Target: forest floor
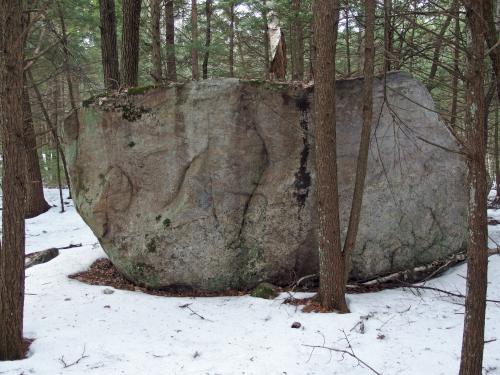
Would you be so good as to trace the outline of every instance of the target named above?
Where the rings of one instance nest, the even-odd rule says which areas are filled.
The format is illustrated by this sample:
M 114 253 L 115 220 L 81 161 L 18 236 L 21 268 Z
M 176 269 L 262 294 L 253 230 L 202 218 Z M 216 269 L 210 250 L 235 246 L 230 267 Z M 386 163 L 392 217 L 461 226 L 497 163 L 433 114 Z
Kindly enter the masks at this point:
M 282 303 L 289 296 L 285 293 L 273 300 L 254 298 L 248 295 L 220 297 L 164 297 L 82 283 L 67 276 L 86 270 L 94 261 L 105 256 L 95 237 L 79 216 L 69 200 L 65 214 L 57 207 L 38 217 L 27 221 L 27 253 L 50 248 L 82 243 L 81 247 L 60 250 L 60 255 L 47 263 L 28 268 L 26 276 L 25 337 L 34 339 L 26 360 L 0 363 L 0 374 L 18 375 L 39 374 L 47 375 L 64 374 L 129 375 L 214 374 L 371 374 L 375 373 L 353 357 L 313 346 L 325 346 L 354 352 L 356 356 L 381 374 L 449 375 L 458 373 L 464 312 L 463 299 L 428 290 L 392 289 L 374 293 L 349 295 L 348 300 L 352 313 L 343 315 L 333 314 L 302 313 L 299 307 Z M 500 374 L 500 303 L 488 303 L 485 340 L 484 374 Z M 466 265 L 461 264 L 425 284 L 452 292 L 465 293 Z M 500 301 L 500 255 L 489 257 L 489 283 L 488 298 Z M 54 189 L 46 189 L 46 196 L 51 204 L 58 204 L 58 192 Z M 490 226 L 490 237 L 500 243 L 500 226 Z M 500 221 L 500 210 L 488 210 L 489 217 Z M 294 322 L 300 322 L 300 328 L 290 328 Z M 301 292 L 297 297 L 310 296 Z

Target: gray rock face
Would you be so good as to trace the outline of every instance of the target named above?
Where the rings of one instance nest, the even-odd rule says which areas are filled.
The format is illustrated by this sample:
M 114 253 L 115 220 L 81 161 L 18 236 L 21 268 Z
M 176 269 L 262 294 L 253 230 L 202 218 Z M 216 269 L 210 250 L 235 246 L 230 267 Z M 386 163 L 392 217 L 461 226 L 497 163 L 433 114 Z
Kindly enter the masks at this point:
M 315 176 L 312 110 L 312 89 L 284 84 L 250 82 L 228 79 L 185 84 L 163 89 L 152 89 L 140 94 L 98 99 L 80 112 L 80 127 L 69 120 L 65 126 L 65 142 L 76 207 L 96 235 L 115 266 L 132 281 L 154 288 L 187 286 L 204 290 L 222 290 L 228 288 L 249 288 L 264 280 L 282 286 L 303 275 L 318 272 L 314 192 Z M 466 244 L 467 216 L 466 165 L 461 155 L 444 150 L 460 150 L 457 142 L 433 110 L 433 102 L 426 88 L 404 73 L 393 73 L 387 76 L 387 94 L 384 102 L 382 78 L 375 81 L 373 131 L 361 224 L 351 274 L 352 278 L 361 279 L 418 265 L 463 250 Z M 344 234 L 350 205 L 361 126 L 362 79 L 337 82 L 339 186 Z

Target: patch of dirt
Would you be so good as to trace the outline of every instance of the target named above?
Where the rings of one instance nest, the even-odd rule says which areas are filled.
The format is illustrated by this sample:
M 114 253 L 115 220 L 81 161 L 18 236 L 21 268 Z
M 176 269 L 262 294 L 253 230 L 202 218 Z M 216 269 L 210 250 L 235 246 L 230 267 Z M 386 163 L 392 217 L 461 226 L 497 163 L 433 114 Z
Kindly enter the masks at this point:
M 109 286 L 118 289 L 132 291 L 140 291 L 147 294 L 158 296 L 181 297 L 205 297 L 228 296 L 239 296 L 249 294 L 244 291 L 234 290 L 230 289 L 222 292 L 206 292 L 187 289 L 179 289 L 155 290 L 138 286 L 125 278 L 114 266 L 108 258 L 102 258 L 97 260 L 85 271 L 70 275 L 67 277 L 92 285 Z

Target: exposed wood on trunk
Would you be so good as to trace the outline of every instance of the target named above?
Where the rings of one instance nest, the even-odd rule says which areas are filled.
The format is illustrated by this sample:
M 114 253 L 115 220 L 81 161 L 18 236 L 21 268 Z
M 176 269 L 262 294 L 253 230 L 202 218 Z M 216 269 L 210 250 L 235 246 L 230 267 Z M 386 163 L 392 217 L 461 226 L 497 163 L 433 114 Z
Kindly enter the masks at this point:
M 118 60 L 116 23 L 115 4 L 114 0 L 99 0 L 100 18 L 101 44 L 101 50 L 104 79 L 104 85 L 107 90 L 117 90 L 120 84 L 119 62 Z
M 274 12 L 270 12 L 267 18 L 269 22 L 267 28 L 269 37 L 270 63 L 270 67 L 269 71 L 271 79 L 286 80 L 287 63 L 287 59 L 285 37 L 279 23 L 280 23 L 278 18 Z

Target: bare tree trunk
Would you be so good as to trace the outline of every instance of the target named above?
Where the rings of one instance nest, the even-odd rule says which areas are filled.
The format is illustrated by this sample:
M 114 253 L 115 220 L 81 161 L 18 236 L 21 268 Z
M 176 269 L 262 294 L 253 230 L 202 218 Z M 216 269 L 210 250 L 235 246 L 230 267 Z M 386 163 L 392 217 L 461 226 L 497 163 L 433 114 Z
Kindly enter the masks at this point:
M 434 50 L 431 69 L 428 79 L 428 83 L 427 87 L 429 91 L 436 87 L 436 83 L 434 81 L 437 73 L 438 65 L 440 60 L 443 41 L 444 36 L 448 28 L 455 13 L 454 10 L 458 5 L 457 0 L 454 0 L 452 4 L 450 9 L 449 14 L 446 18 L 444 23 L 441 28 L 439 35 L 434 42 Z
M 495 178 L 496 194 L 495 201 L 500 203 L 500 179 L 499 146 L 499 139 L 498 141 L 499 133 L 499 111 L 500 101 L 497 97 L 497 105 L 495 109 L 495 123 L 494 138 L 495 136 L 494 143 L 494 154 L 495 174 Z
M 267 11 L 266 0 L 263 0 L 263 8 L 262 12 L 263 26 L 263 32 L 264 54 L 264 78 L 269 80 L 270 76 L 270 54 L 269 35 L 268 28 Z
M 57 131 L 59 123 L 59 104 L 61 91 L 60 88 L 65 86 L 63 84 L 59 84 L 58 79 L 55 83 L 53 90 L 53 123 Z M 64 203 L 62 189 L 61 177 L 60 164 L 60 157 L 61 151 L 59 142 L 56 142 L 56 169 L 61 209 L 61 213 L 65 212 Z M 64 105 L 61 105 L 61 110 L 64 111 Z M 57 135 L 59 141 L 59 134 L 55 134 Z
M 346 56 L 347 72 L 347 76 L 351 76 L 351 62 L 350 43 L 350 39 L 349 18 L 349 1 L 346 1 L 344 12 L 345 18 L 345 30 L 344 34 L 346 47 Z
M 304 32 L 303 23 L 301 17 L 301 0 L 292 0 L 292 6 L 293 16 L 291 28 L 292 36 L 292 80 L 304 80 Z
M 384 43 L 385 47 L 384 56 L 384 72 L 391 71 L 392 67 L 393 51 L 393 41 L 392 43 L 393 35 L 391 18 L 392 16 L 392 0 L 384 0 Z
M 70 64 L 70 54 L 68 48 L 68 40 L 63 10 L 59 2 L 57 2 L 57 8 L 60 20 L 62 36 L 63 54 L 64 52 L 63 68 L 66 78 L 68 90 L 68 96 L 70 101 L 72 121 L 76 121 L 78 130 L 80 128 L 79 119 L 77 113 L 78 108 L 77 99 L 79 96 L 79 92 L 75 88 L 73 83 L 72 70 Z M 69 193 L 69 199 L 71 199 L 71 186 L 65 157 L 60 144 L 58 147 L 61 158 L 63 162 L 64 170 L 66 177 Z M 30 75 L 31 80 L 37 96 L 39 96 L 40 106 L 43 107 L 43 102 L 39 94 L 38 89 L 32 76 Z M 56 146 L 59 142 L 59 139 L 57 135 L 57 124 L 50 129 L 55 132 L 54 141 L 56 141 Z
M 155 83 L 159 85 L 162 81 L 162 71 L 161 48 L 160 26 L 161 10 L 161 0 L 151 0 L 151 25 L 152 51 L 152 60 L 153 68 L 152 75 Z
M 467 282 L 467 293 L 465 305 L 464 328 L 460 369 L 459 375 L 482 375 L 482 369 L 487 282 L 487 266 L 488 262 L 487 241 L 487 217 L 486 204 L 488 191 L 486 184 L 486 169 L 485 160 L 486 148 L 484 131 L 484 112 L 485 108 L 484 95 L 484 44 L 485 38 L 483 24 L 483 0 L 465 0 L 467 21 L 469 25 L 471 37 L 468 72 L 467 77 L 469 88 L 466 93 L 466 121 L 465 125 L 467 134 L 467 159 L 469 170 L 468 179 L 470 195 L 469 202 L 469 228 Z
M 28 70 L 28 76 L 32 85 L 34 91 L 41 111 L 48 128 L 49 129 L 56 148 L 58 150 L 63 166 L 63 168 L 67 182 L 68 187 L 70 194 L 69 198 L 71 198 L 71 193 L 70 183 L 69 176 L 66 159 L 60 144 L 60 140 L 58 136 L 57 127 L 50 118 L 47 110 L 43 102 L 42 96 L 31 72 L 31 70 Z
M 453 66 L 452 89 L 452 100 L 451 115 L 450 124 L 452 128 L 455 128 L 456 126 L 458 111 L 458 87 L 459 65 L 460 52 L 459 45 L 460 33 L 460 29 L 459 6 L 455 11 L 455 21 L 454 40 L 455 44 L 453 48 L 454 48 L 453 59 Z
M 206 29 L 205 50 L 203 62 L 202 67 L 203 80 L 208 78 L 208 67 L 211 38 L 211 28 L 212 6 L 212 0 L 206 0 L 205 7 L 206 23 Z
M 114 0 L 99 0 L 100 16 L 101 44 L 101 50 L 104 79 L 104 85 L 107 90 L 115 90 L 119 88 L 120 82 L 119 64 L 118 57 L 117 45 L 115 4 Z
M 343 252 L 346 259 L 346 270 L 345 281 L 347 284 L 347 279 L 351 264 L 351 258 L 355 245 L 361 216 L 361 212 L 364 192 L 365 179 L 367 170 L 370 142 L 372 121 L 373 105 L 374 58 L 375 54 L 374 37 L 376 0 L 365 0 L 365 30 L 364 75 L 363 100 L 363 122 L 357 161 L 355 181 L 349 221 Z
M 0 121 L 2 133 L 3 169 L 3 185 L 2 244 L 0 254 L 0 360 L 16 360 L 24 357 L 23 330 L 24 290 L 24 270 L 25 224 L 24 220 L 25 192 L 25 163 L 26 155 L 24 141 L 23 102 L 23 77 L 24 45 L 22 36 L 23 30 L 23 16 L 22 2 L 15 0 L 0 0 Z
M 500 97 L 500 43 L 498 43 L 497 30 L 496 31 L 495 21 L 493 16 L 494 12 L 493 4 L 492 0 L 483 0 L 483 6 L 484 10 L 483 12 L 485 19 L 485 33 L 487 45 L 489 49 L 489 53 L 490 59 L 492 63 L 492 68 L 494 72 L 496 81 L 496 89 L 498 97 Z
M 43 185 L 38 155 L 36 138 L 33 123 L 30 99 L 26 85 L 23 90 L 23 112 L 25 132 L 24 137 L 26 153 L 26 190 L 25 213 L 25 218 L 33 218 L 49 210 L 50 206 L 44 198 Z M 24 79 L 25 85 L 27 82 L 26 77 Z
M 317 170 L 317 188 L 316 192 L 319 222 L 319 244 L 320 286 L 319 295 L 321 306 L 328 311 L 336 310 L 340 312 L 349 312 L 345 298 L 346 282 L 345 283 L 346 264 L 340 241 L 340 229 L 337 164 L 335 101 L 335 61 L 339 15 L 339 0 L 316 0 L 314 9 L 316 64 L 314 68 L 315 81 L 314 98 L 315 132 L 315 154 Z
M 139 32 L 140 24 L 141 0 L 123 0 L 122 7 L 123 20 L 122 41 L 122 83 L 127 87 L 133 87 L 138 85 L 139 52 Z
M 235 42 L 234 44 L 235 34 L 235 6 L 233 1 L 230 5 L 229 14 L 230 23 L 229 32 L 229 57 L 228 61 L 229 65 L 229 75 L 230 77 L 234 77 L 234 50 Z
M 177 81 L 176 59 L 175 52 L 175 22 L 174 13 L 173 0 L 165 0 L 165 19 L 166 35 L 167 57 L 166 56 L 167 64 L 167 80 L 173 82 Z
M 192 38 L 192 43 L 193 45 L 191 50 L 192 68 L 192 80 L 199 80 L 199 75 L 198 52 L 198 33 L 197 16 L 198 18 L 197 11 L 197 0 L 191 0 L 191 16 Z

